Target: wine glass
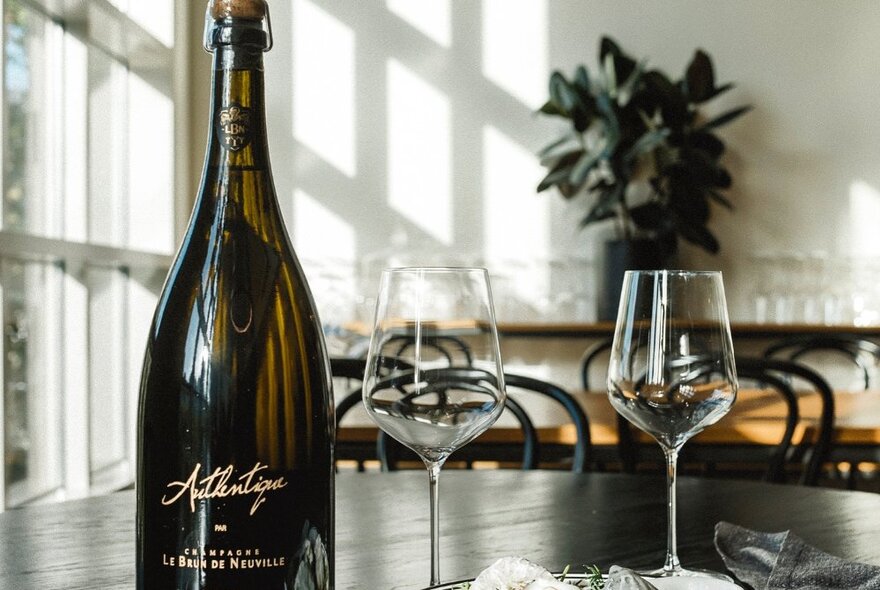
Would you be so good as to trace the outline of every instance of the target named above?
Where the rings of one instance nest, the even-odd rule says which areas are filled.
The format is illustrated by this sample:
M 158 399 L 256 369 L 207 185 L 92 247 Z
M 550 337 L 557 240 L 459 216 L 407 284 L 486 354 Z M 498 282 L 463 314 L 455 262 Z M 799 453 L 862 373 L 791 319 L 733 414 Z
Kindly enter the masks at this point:
M 647 573 L 656 576 L 704 576 L 731 579 L 719 573 L 682 568 L 676 552 L 676 468 L 679 451 L 687 440 L 724 416 L 735 400 L 738 385 L 728 316 L 721 273 L 713 271 L 700 272 L 660 270 L 656 271 L 626 271 L 624 278 L 608 373 L 608 396 L 616 411 L 636 426 L 656 439 L 664 451 L 667 466 L 668 524 L 666 561 L 662 569 Z
M 502 411 L 506 400 L 503 372 L 488 273 L 482 268 L 422 268 L 385 269 L 381 278 L 363 386 L 363 400 L 370 416 L 384 432 L 419 454 L 429 472 L 431 519 L 431 585 L 439 584 L 439 529 L 438 480 L 441 467 L 452 452 L 470 442 L 494 423 Z

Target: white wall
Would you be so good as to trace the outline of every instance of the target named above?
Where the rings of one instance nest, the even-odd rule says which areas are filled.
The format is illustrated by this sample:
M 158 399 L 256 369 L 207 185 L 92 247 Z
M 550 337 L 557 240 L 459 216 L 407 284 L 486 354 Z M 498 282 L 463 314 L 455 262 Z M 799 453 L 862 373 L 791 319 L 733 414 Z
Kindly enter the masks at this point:
M 271 3 L 276 47 L 267 57 L 271 144 L 276 182 L 294 242 L 314 275 L 318 273 L 315 259 L 332 258 L 341 278 L 316 277 L 317 283 L 347 285 L 339 297 L 319 294 L 319 303 L 341 315 L 352 313 L 354 291 L 374 288 L 353 278 L 363 257 L 390 250 L 411 252 L 415 260 L 465 259 L 489 264 L 500 275 L 513 258 L 523 262 L 533 280 L 498 276 L 496 290 L 516 289 L 538 312 L 545 303 L 551 273 L 555 289 L 577 287 L 590 293 L 595 283 L 590 267 L 550 273 L 547 260 L 572 256 L 593 259 L 601 231 L 577 229 L 583 203 L 567 205 L 558 195 L 533 192 L 542 172 L 533 154 L 557 135 L 559 123 L 532 115 L 544 97 L 546 80 L 552 68 L 571 72 L 579 62 L 594 68 L 599 37 L 609 33 L 629 52 L 674 75 L 682 72 L 697 46 L 713 56 L 719 81 L 735 81 L 736 88 L 711 105 L 713 112 L 749 102 L 755 111 L 720 132 L 729 149 L 725 162 L 734 176 L 734 213 L 716 208 L 711 226 L 723 245 L 717 258 L 686 247 L 682 256 L 684 265 L 725 270 L 733 319 L 753 319 L 752 297 L 760 278 L 754 255 L 761 252 L 880 253 L 875 227 L 880 219 L 880 72 L 880 7 L 875 0 L 820 1 L 778 0 L 666 0 L 662 2 L 608 0 L 277 0 Z M 194 81 L 194 146 L 204 145 L 208 60 L 195 52 L 194 70 L 205 73 Z M 589 313 L 569 307 L 563 311 L 589 319 Z M 201 148 L 196 148 L 194 169 L 200 170 Z

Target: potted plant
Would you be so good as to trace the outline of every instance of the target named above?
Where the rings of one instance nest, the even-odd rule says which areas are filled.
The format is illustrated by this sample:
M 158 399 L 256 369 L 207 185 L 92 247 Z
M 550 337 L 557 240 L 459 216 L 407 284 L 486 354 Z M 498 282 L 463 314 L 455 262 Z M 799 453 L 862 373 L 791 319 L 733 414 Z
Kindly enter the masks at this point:
M 600 298 L 600 319 L 614 319 L 623 273 L 626 269 L 667 268 L 674 260 L 681 238 L 715 254 L 719 249 L 719 242 L 708 227 L 712 201 L 731 209 L 732 205 L 722 192 L 731 186 L 731 176 L 719 161 L 726 147 L 714 132 L 751 109 L 744 105 L 709 119 L 700 112 L 701 105 L 732 88 L 732 84 L 717 85 L 710 55 L 697 49 L 681 80 L 674 81 L 659 69 L 649 69 L 622 51 L 615 41 L 603 36 L 599 49 L 599 71 L 591 76 L 585 65 L 578 66 L 571 80 L 556 70 L 549 79 L 549 99 L 539 113 L 569 120 L 572 128 L 540 152 L 541 163 L 549 170 L 537 188 L 539 193 L 555 186 L 566 200 L 584 195 L 591 200 L 581 226 L 613 220 L 618 239 L 606 243 L 605 270 L 605 296 Z

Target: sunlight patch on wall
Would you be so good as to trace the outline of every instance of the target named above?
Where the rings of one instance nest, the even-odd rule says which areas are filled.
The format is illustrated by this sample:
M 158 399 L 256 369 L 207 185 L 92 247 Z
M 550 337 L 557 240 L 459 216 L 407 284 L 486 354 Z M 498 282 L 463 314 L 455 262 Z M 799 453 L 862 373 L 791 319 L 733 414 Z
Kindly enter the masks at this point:
M 174 252 L 175 242 L 173 169 L 174 170 L 173 150 L 157 150 L 150 141 L 129 141 L 128 173 L 130 197 L 128 203 L 127 240 L 130 248 L 169 254 Z M 133 72 L 128 73 L 128 113 L 130 134 L 132 138 L 173 137 L 174 104 L 171 98 L 163 94 Z
M 452 238 L 451 149 L 451 109 L 448 97 L 420 78 L 398 61 L 391 59 L 387 66 L 388 90 L 388 202 L 392 208 L 439 241 L 450 245 Z
M 849 205 L 850 220 L 849 225 L 850 229 L 849 242 L 850 252 L 855 255 L 862 256 L 880 256 L 880 242 L 877 238 L 877 221 L 880 217 L 880 190 L 863 181 L 859 180 L 850 184 Z
M 297 188 L 294 194 L 293 240 L 295 249 L 300 259 L 335 259 L 353 262 L 355 257 L 355 231 L 351 224 L 320 203 L 316 198 Z
M 392 12 L 443 47 L 449 47 L 451 43 L 451 0 L 432 0 L 428 1 L 422 0 L 387 0 L 387 7 Z
M 485 169 L 484 192 L 484 255 L 497 274 L 501 268 L 510 275 L 503 278 L 512 293 L 532 304 L 537 304 L 546 290 L 549 277 L 548 259 L 550 248 L 550 231 L 549 202 L 546 196 L 536 194 L 535 187 L 541 176 L 541 167 L 533 154 L 492 126 L 485 126 L 483 134 L 483 142 Z
M 548 72 L 548 0 L 483 0 L 482 26 L 483 30 L 483 74 L 503 89 L 532 109 L 538 109 L 546 99 Z
M 355 90 L 355 34 L 351 29 L 309 0 L 294 0 L 293 5 L 293 107 L 294 137 L 347 176 L 352 177 L 356 174 Z
M 293 206 L 293 234 L 294 246 L 307 278 L 323 324 L 328 334 L 328 345 L 332 349 L 334 345 L 334 328 L 353 318 L 355 297 L 355 278 L 356 236 L 354 226 L 323 205 L 315 198 L 298 188 L 294 193 Z
M 167 47 L 174 47 L 175 0 L 150 0 L 150 2 L 130 1 L 128 7 L 127 12 L 130 18 Z

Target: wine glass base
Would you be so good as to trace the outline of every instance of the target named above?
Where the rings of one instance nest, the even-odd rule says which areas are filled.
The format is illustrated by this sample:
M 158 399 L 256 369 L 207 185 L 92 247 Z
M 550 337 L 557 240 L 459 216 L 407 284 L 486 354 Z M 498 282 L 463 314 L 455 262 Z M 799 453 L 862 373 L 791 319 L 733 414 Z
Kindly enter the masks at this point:
M 729 576 L 720 572 L 702 569 L 690 569 L 680 568 L 672 570 L 660 569 L 649 571 L 638 571 L 639 575 L 648 578 L 669 578 L 673 577 L 705 579 L 710 579 L 717 580 L 733 584 L 738 587 L 735 581 Z

